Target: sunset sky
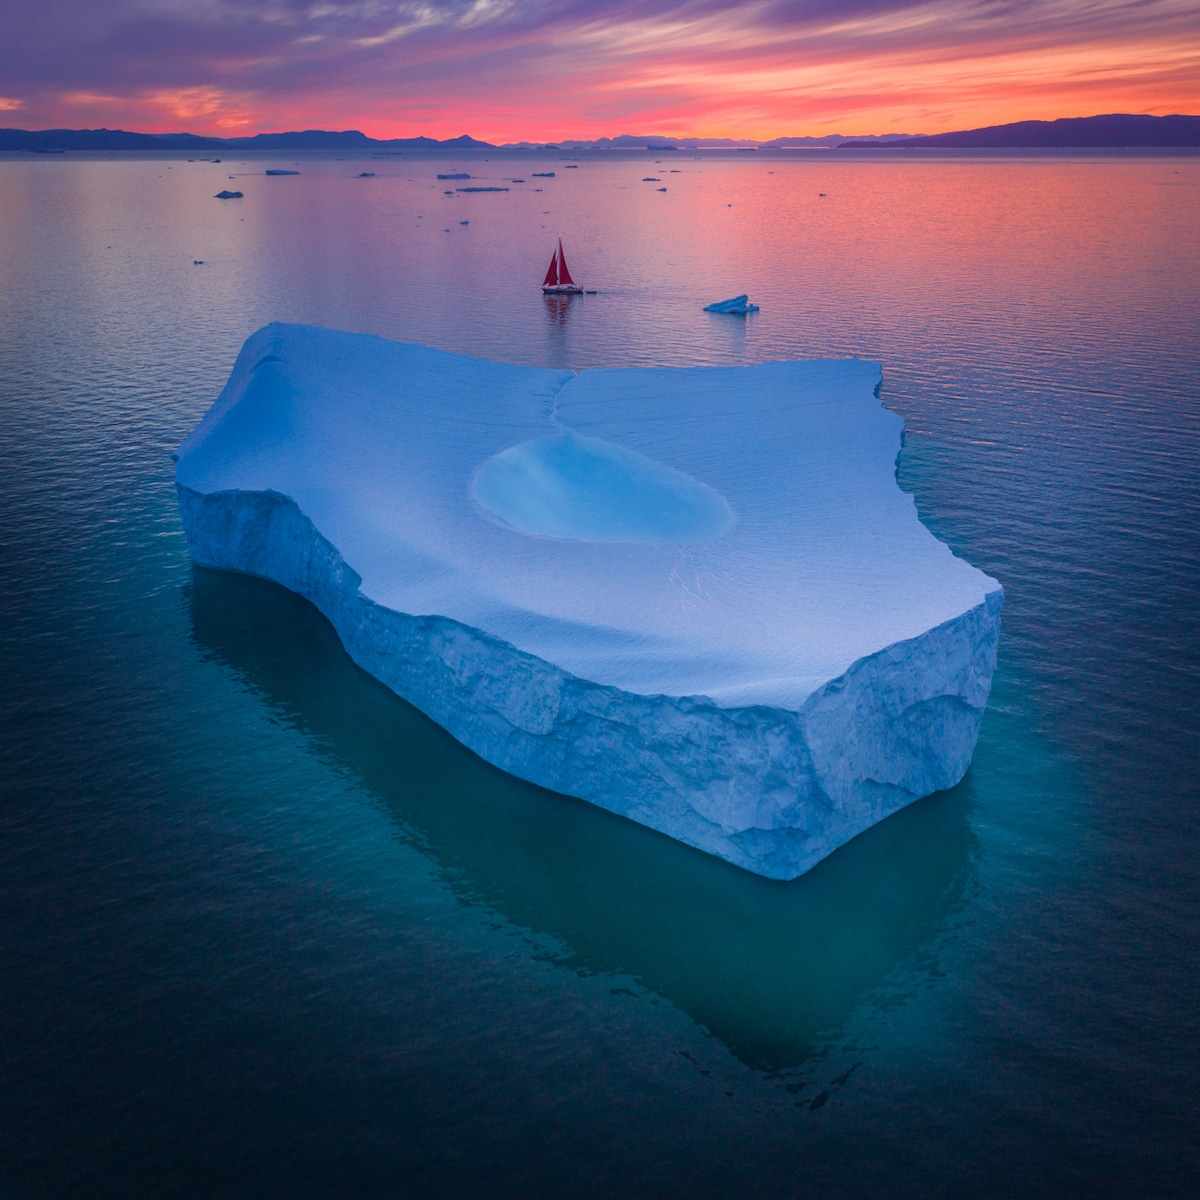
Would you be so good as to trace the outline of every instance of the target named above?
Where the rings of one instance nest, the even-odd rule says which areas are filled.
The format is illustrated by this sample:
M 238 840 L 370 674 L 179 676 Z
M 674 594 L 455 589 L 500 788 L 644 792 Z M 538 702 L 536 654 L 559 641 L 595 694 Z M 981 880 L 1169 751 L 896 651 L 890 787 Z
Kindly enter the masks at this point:
M 0 125 L 23 128 L 96 127 L 226 134 L 305 128 L 356 128 L 376 137 L 471 135 L 495 142 L 642 133 L 763 138 L 824 133 L 936 132 L 1018 120 L 1115 112 L 1200 113 L 1200 0 L 770 0 L 741 4 L 704 0 L 356 0 L 6 0 L 0 43 Z

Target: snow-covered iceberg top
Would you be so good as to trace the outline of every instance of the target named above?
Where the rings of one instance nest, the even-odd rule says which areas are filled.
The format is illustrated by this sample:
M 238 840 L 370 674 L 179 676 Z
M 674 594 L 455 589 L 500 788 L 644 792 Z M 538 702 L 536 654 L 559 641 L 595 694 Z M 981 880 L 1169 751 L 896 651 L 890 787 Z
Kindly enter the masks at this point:
M 998 583 L 955 556 L 919 523 L 913 502 L 894 481 L 903 422 L 879 403 L 880 367 L 859 360 L 790 362 L 735 368 L 554 371 L 500 364 L 319 328 L 271 325 L 247 341 L 222 396 L 178 452 L 177 479 L 186 532 L 196 561 L 268 576 L 311 598 L 331 620 L 354 658 L 491 762 L 537 783 L 588 799 L 764 874 L 790 878 L 905 801 L 955 783 L 969 765 L 994 661 L 1001 593 Z
M 726 531 L 734 520 L 731 508 L 716 491 L 681 472 L 608 441 L 580 435 L 564 428 L 561 432 L 527 441 L 505 450 L 486 461 L 475 475 L 472 492 L 482 508 L 523 533 L 576 541 L 673 543 L 709 540 Z

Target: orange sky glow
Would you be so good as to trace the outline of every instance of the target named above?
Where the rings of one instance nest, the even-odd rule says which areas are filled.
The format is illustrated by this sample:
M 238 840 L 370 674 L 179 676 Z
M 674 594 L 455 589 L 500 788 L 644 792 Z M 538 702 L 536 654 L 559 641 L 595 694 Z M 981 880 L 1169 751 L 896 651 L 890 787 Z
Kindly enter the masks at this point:
M 99 12 L 78 0 L 52 7 L 19 0 L 15 34 L 0 55 L 0 123 L 26 128 L 101 127 L 227 135 L 300 128 L 356 128 L 376 137 L 470 135 L 494 142 L 588 138 L 625 133 L 737 138 L 895 132 L 932 133 L 1021 120 L 1119 112 L 1200 113 L 1200 7 L 1189 0 L 1049 0 L 1036 4 L 848 0 L 840 4 L 770 0 L 749 4 L 490 0 L 324 3 L 274 0 L 115 0 Z M 79 21 L 63 20 L 78 2 Z

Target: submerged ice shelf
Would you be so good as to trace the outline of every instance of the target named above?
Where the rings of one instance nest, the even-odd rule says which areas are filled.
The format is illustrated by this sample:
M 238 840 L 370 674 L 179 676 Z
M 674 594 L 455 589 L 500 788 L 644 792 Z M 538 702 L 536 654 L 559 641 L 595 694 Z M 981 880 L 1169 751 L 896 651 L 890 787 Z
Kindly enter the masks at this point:
M 969 764 L 994 669 L 1002 588 L 929 534 L 894 478 L 903 421 L 879 403 L 880 367 L 859 360 L 786 362 L 751 367 L 558 371 L 491 363 L 380 339 L 303 326 L 270 325 L 247 340 L 223 394 L 177 453 L 176 487 L 191 554 L 200 564 L 266 576 L 307 597 L 330 619 L 353 659 L 487 760 L 541 786 L 586 799 L 765 876 L 792 879 L 856 834 L 915 798 L 958 782 Z

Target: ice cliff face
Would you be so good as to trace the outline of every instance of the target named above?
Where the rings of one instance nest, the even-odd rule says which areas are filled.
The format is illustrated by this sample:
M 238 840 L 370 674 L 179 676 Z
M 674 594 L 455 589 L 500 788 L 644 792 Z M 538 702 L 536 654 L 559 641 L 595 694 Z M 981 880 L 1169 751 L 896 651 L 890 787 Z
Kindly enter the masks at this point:
M 533 783 L 586 799 L 765 876 L 790 879 L 902 804 L 958 781 L 969 765 L 994 667 L 1002 593 L 998 583 L 955 557 L 924 528 L 893 478 L 902 422 L 878 403 L 879 367 L 858 361 L 781 363 L 742 368 L 565 372 L 506 366 L 319 328 L 271 325 L 248 340 L 222 396 L 177 454 L 177 486 L 185 530 L 196 562 L 268 577 L 307 597 L 331 620 L 352 658 L 487 760 Z

